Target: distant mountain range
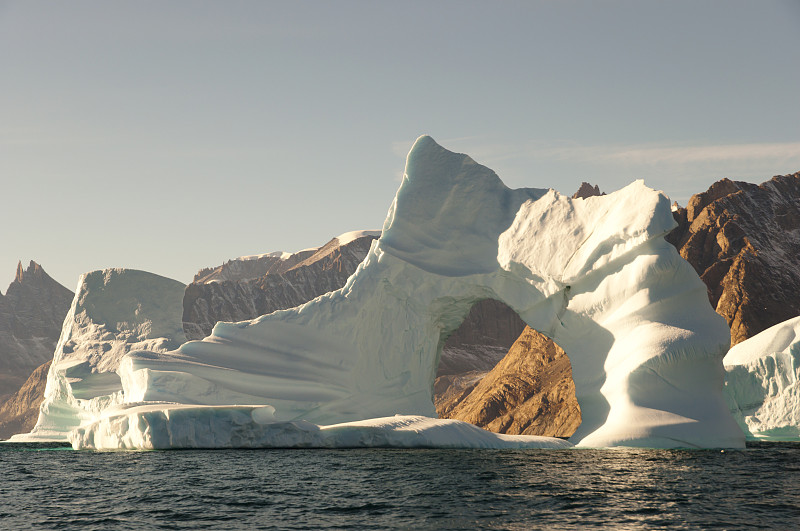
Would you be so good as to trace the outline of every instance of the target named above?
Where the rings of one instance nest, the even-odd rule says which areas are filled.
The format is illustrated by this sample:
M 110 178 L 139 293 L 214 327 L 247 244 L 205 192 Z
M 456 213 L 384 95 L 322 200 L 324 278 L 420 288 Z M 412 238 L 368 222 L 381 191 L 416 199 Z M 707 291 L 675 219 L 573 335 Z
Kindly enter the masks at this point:
M 231 260 L 220 266 L 201 270 L 186 288 L 183 314 L 184 330 L 188 339 L 201 339 L 211 334 L 214 325 L 220 321 L 232 322 L 252 319 L 277 310 L 295 307 L 323 294 L 340 288 L 366 256 L 372 242 L 380 236 L 380 231 L 356 231 L 333 238 L 323 246 L 294 253 L 273 253 L 256 256 L 248 256 Z

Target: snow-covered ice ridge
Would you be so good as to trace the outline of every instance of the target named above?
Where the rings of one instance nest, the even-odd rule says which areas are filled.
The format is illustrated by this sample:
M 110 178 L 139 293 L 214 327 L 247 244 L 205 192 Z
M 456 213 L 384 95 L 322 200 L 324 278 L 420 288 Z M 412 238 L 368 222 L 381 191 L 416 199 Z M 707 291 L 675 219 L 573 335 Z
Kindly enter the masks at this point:
M 774 440 L 800 440 L 800 316 L 774 326 L 741 343 L 734 346 L 724 358 L 726 372 L 725 394 L 734 416 L 748 438 Z
M 408 438 L 458 447 L 525 445 L 564 446 L 558 439 L 525 440 L 473 431 L 452 421 L 418 419 L 435 416 L 432 389 L 443 340 L 458 327 L 474 303 L 488 297 L 507 303 L 531 326 L 554 339 L 570 357 L 583 422 L 570 442 L 587 447 L 628 446 L 663 447 L 742 447 L 745 440 L 722 396 L 724 371 L 721 360 L 730 343 L 726 323 L 708 305 L 705 287 L 695 272 L 662 237 L 675 225 L 666 196 L 638 182 L 607 196 L 573 200 L 548 189 L 508 189 L 493 172 L 464 155 L 448 152 L 429 137 L 419 138 L 408 155 L 405 176 L 387 216 L 381 236 L 344 287 L 300 306 L 239 323 L 219 323 L 205 340 L 188 342 L 172 352 L 138 351 L 125 355 L 116 370 L 123 390 L 119 402 L 80 422 L 68 435 L 75 448 L 137 448 L 295 445 L 283 441 L 299 436 L 302 445 L 329 444 L 393 444 L 408 444 Z M 322 431 L 341 424 L 354 436 L 295 435 L 298 430 L 317 433 L 310 423 Z

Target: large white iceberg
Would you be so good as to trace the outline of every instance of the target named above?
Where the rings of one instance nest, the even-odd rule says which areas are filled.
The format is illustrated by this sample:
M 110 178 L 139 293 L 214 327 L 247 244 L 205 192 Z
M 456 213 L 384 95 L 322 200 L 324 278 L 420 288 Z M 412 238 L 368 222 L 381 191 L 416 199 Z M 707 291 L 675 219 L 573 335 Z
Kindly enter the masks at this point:
M 800 438 L 800 316 L 774 326 L 741 343 L 734 346 L 724 358 L 726 373 L 725 393 L 734 416 L 748 438 L 775 440 L 796 440 Z
M 219 323 L 205 340 L 188 342 L 173 352 L 138 351 L 124 356 L 116 370 L 123 390 L 118 401 L 73 428 L 69 436 L 75 448 L 159 448 L 163 447 L 425 445 L 461 447 L 501 447 L 564 446 L 564 442 L 488 434 L 452 421 L 419 418 L 436 416 L 431 393 L 442 346 L 477 301 L 490 297 L 508 304 L 532 327 L 554 339 L 569 355 L 583 422 L 570 441 L 584 447 L 631 446 L 662 447 L 743 447 L 744 438 L 723 398 L 723 356 L 729 347 L 729 329 L 707 303 L 706 289 L 695 272 L 662 237 L 675 226 L 667 197 L 638 182 L 607 196 L 574 200 L 547 189 L 508 189 L 492 171 L 464 155 L 449 152 L 427 137 L 419 138 L 408 155 L 405 175 L 384 225 L 382 235 L 344 287 L 300 306 L 239 323 Z
M 581 446 L 742 447 L 745 441 L 723 398 L 723 356 L 727 350 L 729 333 L 724 321 L 708 306 L 705 287 L 692 269 L 662 237 L 675 226 L 667 197 L 638 182 L 607 196 L 573 200 L 550 190 L 507 188 L 493 172 L 464 155 L 448 152 L 428 137 L 420 137 L 409 154 L 404 179 L 389 212 L 381 238 L 374 243 L 366 259 L 344 287 L 301 306 L 240 323 L 220 323 L 206 340 L 186 343 L 173 353 L 141 352 L 128 355 L 118 369 L 128 404 L 174 403 L 158 422 L 149 422 L 151 408 L 120 410 L 84 427 L 72 439 L 76 446 L 112 447 L 172 445 L 173 424 L 202 426 L 222 405 L 270 406 L 273 421 L 329 425 L 399 415 L 434 416 L 432 385 L 442 345 L 476 301 L 489 297 L 507 303 L 531 326 L 551 337 L 569 354 L 583 422 L 571 440 Z M 226 430 L 227 421 L 214 429 Z

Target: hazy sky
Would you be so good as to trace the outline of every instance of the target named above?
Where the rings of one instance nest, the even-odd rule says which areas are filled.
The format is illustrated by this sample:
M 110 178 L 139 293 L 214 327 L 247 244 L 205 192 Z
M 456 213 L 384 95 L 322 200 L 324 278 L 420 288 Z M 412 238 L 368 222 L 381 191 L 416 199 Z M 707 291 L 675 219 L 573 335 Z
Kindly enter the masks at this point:
M 109 267 L 138 268 L 188 282 L 197 270 L 240 255 L 307 248 L 349 230 L 380 228 L 400 180 L 406 152 L 419 134 L 430 134 L 446 148 L 466 153 L 496 171 L 509 187 L 551 187 L 570 195 L 584 179 L 612 192 L 639 177 L 681 203 L 722 177 L 758 182 L 800 170 L 800 1 L 493 1 L 155 2 L 43 2 L 27 0 L 0 3 L 0 290 L 12 280 L 17 261 L 35 259 L 56 279 L 73 289 L 81 272 Z

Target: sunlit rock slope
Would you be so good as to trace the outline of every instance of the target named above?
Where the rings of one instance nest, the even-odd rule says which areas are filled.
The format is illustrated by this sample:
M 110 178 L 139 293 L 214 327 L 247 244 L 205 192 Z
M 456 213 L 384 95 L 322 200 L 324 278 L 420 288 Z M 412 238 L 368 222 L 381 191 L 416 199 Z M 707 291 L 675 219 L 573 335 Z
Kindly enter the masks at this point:
M 732 345 L 745 340 L 770 327 L 800 314 L 800 173 L 775 177 L 759 185 L 725 179 L 713 184 L 707 191 L 693 196 L 686 208 L 679 208 L 675 215 L 679 225 L 667 238 L 695 268 L 707 286 L 709 300 L 718 313 L 730 324 Z
M 576 398 L 570 363 L 565 353 L 550 339 L 527 326 L 508 353 L 490 372 L 459 395 L 455 393 L 437 402 L 437 412 L 443 417 L 462 420 L 498 433 L 570 437 L 581 423 L 581 414 Z

